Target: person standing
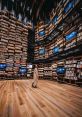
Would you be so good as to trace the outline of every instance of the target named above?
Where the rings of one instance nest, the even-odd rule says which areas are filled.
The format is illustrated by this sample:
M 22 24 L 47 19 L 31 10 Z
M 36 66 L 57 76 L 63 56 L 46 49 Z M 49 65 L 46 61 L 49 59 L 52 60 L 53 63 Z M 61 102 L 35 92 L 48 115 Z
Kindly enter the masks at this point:
M 38 80 L 39 76 L 38 71 L 38 66 L 36 65 L 34 65 L 34 69 L 33 78 L 32 86 L 33 88 L 37 88 Z

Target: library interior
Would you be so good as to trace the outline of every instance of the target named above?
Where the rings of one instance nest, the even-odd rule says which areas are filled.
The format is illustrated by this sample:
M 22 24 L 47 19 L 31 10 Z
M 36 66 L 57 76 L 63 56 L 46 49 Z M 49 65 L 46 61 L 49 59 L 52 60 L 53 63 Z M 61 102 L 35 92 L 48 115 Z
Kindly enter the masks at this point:
M 0 117 L 82 117 L 82 1 L 80 0 L 0 0 Z

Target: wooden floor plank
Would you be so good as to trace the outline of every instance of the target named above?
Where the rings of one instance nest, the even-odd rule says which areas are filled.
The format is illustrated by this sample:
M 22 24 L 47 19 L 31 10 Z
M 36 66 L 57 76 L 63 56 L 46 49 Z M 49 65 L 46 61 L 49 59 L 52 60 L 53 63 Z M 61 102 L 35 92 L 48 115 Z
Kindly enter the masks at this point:
M 44 80 L 39 80 L 38 88 L 31 88 L 32 80 L 6 80 L 4 81 L 0 81 L 0 117 L 82 117 L 82 88 L 77 87 L 64 84 L 60 84 L 56 82 Z

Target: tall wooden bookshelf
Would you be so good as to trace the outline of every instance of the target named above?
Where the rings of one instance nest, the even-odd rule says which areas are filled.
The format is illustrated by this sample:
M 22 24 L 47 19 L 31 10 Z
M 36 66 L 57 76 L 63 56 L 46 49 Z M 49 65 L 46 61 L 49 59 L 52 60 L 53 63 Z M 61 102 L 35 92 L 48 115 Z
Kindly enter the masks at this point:
M 58 46 L 59 48 L 59 53 L 62 52 L 64 52 L 64 50 L 67 50 L 76 46 L 79 44 L 79 40 L 81 40 L 81 30 L 82 20 L 81 15 L 78 11 L 78 10 L 80 6 L 81 1 L 79 0 L 75 0 L 69 1 L 71 0 L 63 1 L 61 0 L 59 4 L 58 4 L 56 9 L 55 9 L 53 14 L 51 18 L 50 17 L 50 21 L 49 23 L 45 25 L 43 22 L 42 25 L 38 25 L 36 28 L 37 32 L 38 33 L 35 33 L 36 40 L 38 40 L 38 44 L 37 41 L 35 41 L 37 45 L 36 44 L 35 50 L 36 52 L 36 48 L 37 48 L 43 45 L 44 46 L 46 51 L 45 50 L 45 54 L 44 56 L 48 55 L 48 57 L 46 58 L 48 58 L 53 54 L 55 54 L 51 51 L 53 51 L 53 48 Z M 46 32 L 48 32 L 46 36 L 46 34 L 45 32 L 45 35 L 41 37 L 43 38 L 40 40 L 36 35 L 37 34 L 38 36 L 39 30 L 38 30 L 40 27 L 41 31 L 44 27 L 45 31 Z M 77 32 L 77 36 L 72 39 L 68 41 L 66 41 L 66 37 L 70 34 L 73 32 Z M 37 59 L 39 59 L 42 57 L 38 54 Z M 37 50 L 37 54 L 39 50 L 40 49 L 37 49 Z M 67 7 L 70 6 L 72 7 Z M 45 57 L 44 58 L 45 60 Z
M 76 52 L 77 56 L 81 56 L 82 57 L 81 47 L 82 47 L 82 15 L 79 11 L 79 10 L 81 7 L 81 0 L 61 0 L 57 6 L 58 7 L 54 8 L 53 12 L 51 13 L 50 22 L 49 21 L 46 25 L 44 24 L 43 24 L 45 28 L 45 33 L 46 31 L 44 38 L 41 40 L 37 37 L 34 39 L 38 40 L 38 44 L 36 40 L 35 52 L 35 61 L 37 64 L 37 61 L 43 64 L 44 67 L 44 63 L 46 64 L 51 62 L 52 70 L 52 78 L 57 79 L 57 77 L 56 70 L 53 70 L 57 68 L 59 61 L 64 59 L 64 63 L 65 62 L 63 66 L 66 67 L 68 63 L 68 59 L 73 63 L 69 57 L 73 57 L 72 58 L 75 62 L 75 58 L 74 49 L 77 53 Z M 74 73 L 74 69 L 73 68 L 71 71 L 70 64 L 66 70 L 66 74 L 64 74 L 63 79 L 63 81 L 67 81 L 72 83 L 72 80 L 74 80 L 74 82 L 78 82 L 78 78 L 77 80 L 76 76 L 71 77 L 70 76 L 68 80 L 69 68 L 71 72 L 73 71 Z M 45 49 L 45 53 L 42 54 L 44 55 L 40 55 L 39 52 L 39 48 L 43 46 Z M 77 58 L 77 61 L 76 63 L 77 65 L 79 60 L 81 64 L 81 59 Z M 39 33 L 37 30 L 37 34 Z M 38 54 L 36 54 L 36 50 L 37 52 Z M 81 82 L 82 84 L 82 80 L 80 80 Z M 74 68 L 77 69 L 77 67 Z M 39 26 L 38 27 L 39 29 Z M 41 29 L 41 26 L 40 27 Z
M 3 74 L 7 76 L 5 77 L 13 76 L 17 76 L 19 71 L 19 67 L 23 66 L 24 67 L 28 66 L 27 65 L 27 60 L 28 54 L 27 56 L 28 42 L 28 25 L 23 24 L 23 23 L 15 18 L 10 12 L 6 11 L 0 11 L 0 63 L 4 63 L 7 64 L 6 70 L 0 71 L 0 75 Z

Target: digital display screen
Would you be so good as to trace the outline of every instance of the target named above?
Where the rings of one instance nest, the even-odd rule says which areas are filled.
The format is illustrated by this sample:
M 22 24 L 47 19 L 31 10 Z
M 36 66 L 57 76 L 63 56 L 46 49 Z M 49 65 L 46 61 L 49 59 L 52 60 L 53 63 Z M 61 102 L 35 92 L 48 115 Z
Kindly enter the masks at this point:
M 39 32 L 39 36 L 44 36 L 45 35 L 45 31 L 44 30 Z
M 54 49 L 53 47 L 53 53 L 58 53 L 59 51 L 59 47 L 55 47 Z
M 19 71 L 22 75 L 23 74 L 27 73 L 27 68 L 25 67 L 20 67 Z
M 53 20 L 53 23 L 56 23 L 58 19 L 58 16 L 55 16 Z
M 5 69 L 6 69 L 7 65 L 8 64 L 3 63 L 0 63 L 0 70 Z
M 28 64 L 30 65 L 27 65 L 27 68 L 32 68 L 32 64 Z
M 73 32 L 69 34 L 65 37 L 66 39 L 66 41 L 68 41 L 72 39 L 77 36 L 77 32 Z
M 39 53 L 40 55 L 45 54 L 45 49 L 43 48 L 41 49 L 39 49 Z
M 73 9 L 73 1 L 71 2 L 69 2 L 64 9 L 64 13 L 67 13 L 72 7 Z
M 66 70 L 64 67 L 57 67 L 56 71 L 58 75 L 59 74 L 64 74 Z

